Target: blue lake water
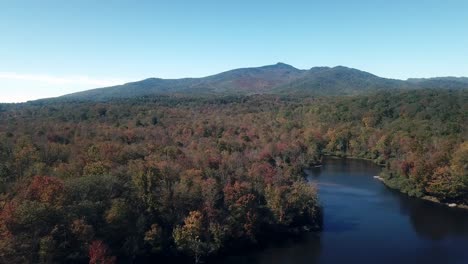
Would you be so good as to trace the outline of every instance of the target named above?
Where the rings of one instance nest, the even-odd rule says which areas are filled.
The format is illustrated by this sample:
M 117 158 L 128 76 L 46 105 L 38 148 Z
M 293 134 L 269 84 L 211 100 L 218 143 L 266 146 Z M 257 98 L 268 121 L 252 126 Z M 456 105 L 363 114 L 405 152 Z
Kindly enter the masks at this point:
M 311 169 L 307 171 L 309 181 L 317 185 L 320 201 L 324 208 L 324 225 L 321 234 L 310 233 L 302 240 L 283 243 L 244 255 L 227 257 L 225 263 L 369 263 L 453 263 L 468 264 L 468 210 L 452 208 L 419 199 L 411 198 L 389 189 L 372 177 L 379 174 L 381 168 L 370 162 L 361 160 L 328 158 L 322 167 Z

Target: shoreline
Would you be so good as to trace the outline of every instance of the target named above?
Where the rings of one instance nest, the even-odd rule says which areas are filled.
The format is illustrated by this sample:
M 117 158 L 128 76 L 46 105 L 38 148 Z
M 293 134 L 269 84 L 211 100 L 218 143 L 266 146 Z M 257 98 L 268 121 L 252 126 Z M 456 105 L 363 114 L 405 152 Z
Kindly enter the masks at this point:
M 412 197 L 414 198 L 423 200 L 428 201 L 442 205 L 444 205 L 449 208 L 456 208 L 466 210 L 468 210 L 468 205 L 451 203 L 445 203 L 440 201 L 440 200 L 433 196 L 425 195 L 426 196 L 418 197 Z M 397 188 L 393 188 L 387 184 L 386 180 L 382 177 L 378 175 L 374 176 L 373 177 L 373 178 L 378 180 L 384 184 L 387 187 L 393 190 L 396 190 L 402 194 L 409 196 L 409 195 L 403 192 Z
M 393 190 L 395 190 L 404 195 L 418 199 L 422 199 L 423 200 L 428 201 L 442 205 L 444 205 L 449 208 L 456 208 L 466 210 L 468 210 L 468 205 L 463 204 L 447 203 L 442 202 L 438 199 L 436 197 L 427 195 L 420 197 L 411 196 L 397 188 L 392 187 L 388 184 L 384 178 L 379 175 L 373 176 L 373 178 L 382 182 L 385 186 Z M 378 166 L 383 167 L 383 165 L 378 163 L 371 159 L 363 158 L 348 156 L 343 156 L 328 154 L 326 154 L 322 156 L 324 156 L 329 158 L 338 159 L 349 159 L 362 160 L 369 161 L 377 165 Z M 315 164 L 311 167 L 316 168 L 320 167 L 323 165 L 322 160 L 317 164 Z

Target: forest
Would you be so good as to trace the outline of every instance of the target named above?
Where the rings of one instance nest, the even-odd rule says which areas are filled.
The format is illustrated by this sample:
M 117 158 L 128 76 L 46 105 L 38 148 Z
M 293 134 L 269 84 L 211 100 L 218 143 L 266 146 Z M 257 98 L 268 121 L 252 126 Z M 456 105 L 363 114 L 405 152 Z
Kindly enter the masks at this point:
M 468 204 L 468 103 L 468 90 L 419 89 L 383 91 L 362 95 L 345 96 L 243 95 L 198 97 L 174 95 L 148 96 L 99 102 L 74 99 L 29 102 L 24 104 L 0 104 L 0 263 L 110 263 L 151 259 L 177 259 L 199 262 L 278 237 L 299 235 L 304 232 L 320 232 L 322 216 L 320 202 L 315 186 L 306 181 L 302 170 L 321 163 L 323 155 L 369 159 L 383 167 L 382 176 L 388 186 L 417 197 L 431 197 L 445 203 Z

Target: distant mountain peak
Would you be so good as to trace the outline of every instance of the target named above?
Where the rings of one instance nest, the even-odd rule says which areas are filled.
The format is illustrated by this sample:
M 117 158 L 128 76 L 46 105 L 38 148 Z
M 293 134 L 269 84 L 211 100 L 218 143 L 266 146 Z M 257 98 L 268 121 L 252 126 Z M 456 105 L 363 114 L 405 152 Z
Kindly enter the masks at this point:
M 290 65 L 282 62 L 277 62 L 275 65 L 279 67 L 294 67 Z
M 448 77 L 444 78 L 398 80 L 382 78 L 367 72 L 343 66 L 327 67 L 313 67 L 308 70 L 301 70 L 282 62 L 264 66 L 235 69 L 209 76 L 200 78 L 165 79 L 151 78 L 140 81 L 104 88 L 90 90 L 63 96 L 69 98 L 96 100 L 108 100 L 114 98 L 129 98 L 143 96 L 170 94 L 205 95 L 220 94 L 243 94 L 247 95 L 268 93 L 279 94 L 347 95 L 360 94 L 378 90 L 401 89 L 439 88 L 460 89 L 468 89 L 468 79 Z
M 262 68 L 268 68 L 281 69 L 298 70 L 298 69 L 288 64 L 280 62 L 277 63 L 272 65 L 269 65 L 261 67 Z

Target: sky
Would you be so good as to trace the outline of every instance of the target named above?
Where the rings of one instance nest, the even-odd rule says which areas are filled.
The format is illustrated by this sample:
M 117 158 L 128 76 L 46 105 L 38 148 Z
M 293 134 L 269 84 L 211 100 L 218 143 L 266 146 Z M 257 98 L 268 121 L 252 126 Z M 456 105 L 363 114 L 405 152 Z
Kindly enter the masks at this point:
M 384 0 L 272 1 L 253 0 L 219 1 L 190 0 L 150 1 L 96 1 L 0 0 L 0 102 L 20 102 L 41 98 L 52 97 L 83 90 L 135 81 L 151 77 L 170 78 L 206 76 L 235 68 L 259 66 L 283 62 L 305 70 L 315 66 L 333 66 L 342 65 L 359 69 L 384 77 L 402 79 L 411 77 L 468 76 L 468 0 Z

